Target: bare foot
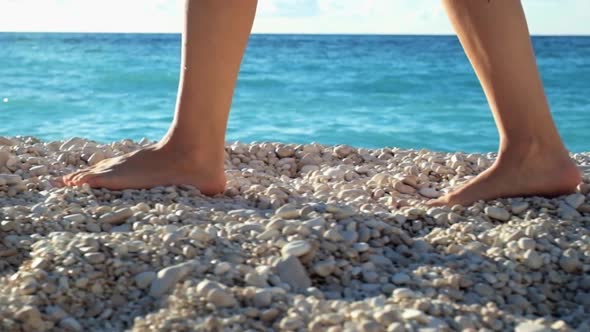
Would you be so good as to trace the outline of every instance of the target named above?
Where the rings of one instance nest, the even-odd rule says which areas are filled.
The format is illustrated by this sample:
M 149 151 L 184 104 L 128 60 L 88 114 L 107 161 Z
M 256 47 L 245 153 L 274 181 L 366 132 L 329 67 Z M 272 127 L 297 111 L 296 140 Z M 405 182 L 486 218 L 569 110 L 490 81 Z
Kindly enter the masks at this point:
M 224 192 L 226 182 L 224 173 L 223 162 L 211 162 L 202 158 L 193 157 L 191 153 L 185 153 L 163 146 L 155 145 L 147 148 L 129 153 L 122 156 L 105 160 L 89 168 L 65 176 L 61 179 L 65 185 L 74 186 L 86 183 L 95 188 L 105 188 L 114 190 L 131 189 L 145 189 L 158 186 L 177 185 L 191 185 L 199 189 L 203 194 L 212 195 Z
M 576 187 L 581 181 L 581 176 L 580 172 L 565 150 L 560 150 L 556 153 L 536 147 L 534 148 L 528 147 L 519 151 L 509 151 L 501 154 L 491 167 L 452 192 L 438 199 L 429 202 L 428 205 L 435 206 L 445 205 L 450 206 L 457 204 L 466 206 L 480 200 L 487 200 L 504 197 L 527 196 L 557 196 L 574 192 Z

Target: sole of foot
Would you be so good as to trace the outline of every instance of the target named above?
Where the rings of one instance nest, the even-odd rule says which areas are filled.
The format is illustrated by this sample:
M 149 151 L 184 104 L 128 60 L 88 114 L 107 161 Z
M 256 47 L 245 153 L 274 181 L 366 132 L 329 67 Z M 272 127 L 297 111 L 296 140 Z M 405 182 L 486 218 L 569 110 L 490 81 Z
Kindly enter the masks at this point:
M 225 190 L 226 180 L 223 165 L 223 161 L 214 163 L 202 158 L 190 157 L 191 153 L 182 153 L 169 148 L 154 145 L 150 147 L 129 153 L 122 156 L 104 160 L 95 165 L 62 177 L 60 182 L 67 186 L 78 186 L 87 184 L 94 188 L 104 188 L 113 190 L 134 189 L 147 189 L 159 186 L 184 185 L 194 186 L 206 195 L 213 195 L 221 193 Z

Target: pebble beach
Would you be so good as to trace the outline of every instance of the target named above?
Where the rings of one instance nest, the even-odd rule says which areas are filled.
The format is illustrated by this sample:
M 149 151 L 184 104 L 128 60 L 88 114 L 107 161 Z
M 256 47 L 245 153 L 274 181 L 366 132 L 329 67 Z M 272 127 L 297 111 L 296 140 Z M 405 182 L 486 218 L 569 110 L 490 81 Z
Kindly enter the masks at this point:
M 371 331 L 406 332 L 457 331 L 590 331 L 590 153 L 572 154 L 585 176 L 576 193 L 556 198 L 512 198 L 477 203 L 468 207 L 426 207 L 425 202 L 441 195 L 489 167 L 496 154 L 447 153 L 393 148 L 369 149 L 315 144 L 227 143 L 226 152 L 227 191 L 222 195 L 209 198 L 190 186 L 117 191 L 79 187 L 56 188 L 51 179 L 152 143 L 147 140 L 101 144 L 81 138 L 50 142 L 31 137 L 0 137 L 0 331 Z

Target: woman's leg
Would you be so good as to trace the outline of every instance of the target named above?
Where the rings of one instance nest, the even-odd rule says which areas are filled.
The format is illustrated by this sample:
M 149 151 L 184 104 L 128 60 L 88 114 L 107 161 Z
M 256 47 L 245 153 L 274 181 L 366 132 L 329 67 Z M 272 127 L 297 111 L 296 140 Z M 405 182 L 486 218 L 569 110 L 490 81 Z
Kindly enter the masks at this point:
M 476 201 L 513 196 L 544 195 L 551 196 L 573 192 L 581 179 L 579 171 L 570 159 L 552 119 L 535 60 L 523 9 L 519 0 L 444 0 L 444 5 L 466 53 L 474 68 L 490 105 L 500 135 L 499 154 L 497 160 L 490 168 L 460 188 L 431 203 L 436 204 L 461 204 L 466 205 Z
M 148 188 L 161 185 L 178 185 L 183 184 L 194 185 L 206 194 L 215 194 L 223 191 L 225 187 L 224 162 L 224 149 L 226 125 L 241 61 L 250 33 L 256 10 L 257 0 L 202 0 L 196 1 L 186 0 L 186 16 L 182 44 L 182 66 L 175 117 L 167 135 L 157 144 L 152 147 L 115 158 L 106 160 L 85 170 L 64 177 L 64 183 L 68 185 L 79 185 L 87 183 L 94 187 L 102 187 L 111 189 Z

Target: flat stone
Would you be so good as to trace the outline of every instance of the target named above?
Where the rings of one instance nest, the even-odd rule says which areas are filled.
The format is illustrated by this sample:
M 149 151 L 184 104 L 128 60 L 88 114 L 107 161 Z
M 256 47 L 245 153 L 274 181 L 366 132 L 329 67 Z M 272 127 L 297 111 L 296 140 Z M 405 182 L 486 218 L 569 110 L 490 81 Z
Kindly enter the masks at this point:
M 300 214 L 299 211 L 294 205 L 290 204 L 285 204 L 275 211 L 275 216 L 286 219 L 294 219 L 298 218 Z
M 351 217 L 352 216 L 356 214 L 356 213 L 355 209 L 349 206 L 340 206 L 328 204 L 326 207 L 326 211 L 333 214 L 335 219 L 340 220 Z
M 308 241 L 304 240 L 299 240 L 291 242 L 290 242 L 285 245 L 281 250 L 282 255 L 285 256 L 292 255 L 297 257 L 302 256 L 310 252 L 312 248 L 312 247 Z
M 510 219 L 511 215 L 506 209 L 498 207 L 493 206 L 489 206 L 484 209 L 485 214 L 491 218 L 502 221 L 507 221 Z
M 156 278 L 152 281 L 149 292 L 150 296 L 158 298 L 162 296 L 168 292 L 176 283 L 182 279 L 191 272 L 196 265 L 198 261 L 187 261 L 189 262 L 182 263 L 168 267 L 163 269 L 158 272 Z
M 281 259 L 275 266 L 277 273 L 283 282 L 287 283 L 295 291 L 303 291 L 311 286 L 311 281 L 304 266 L 301 263 L 297 257 L 291 255 Z
M 511 210 L 513 214 L 517 214 L 517 215 L 523 212 L 529 208 L 529 203 L 527 202 L 516 202 L 511 205 Z
M 130 217 L 133 215 L 133 211 L 131 209 L 127 208 L 123 208 L 116 211 L 107 213 L 101 216 L 98 220 L 99 223 L 105 223 L 113 225 L 119 225 L 123 223 Z

